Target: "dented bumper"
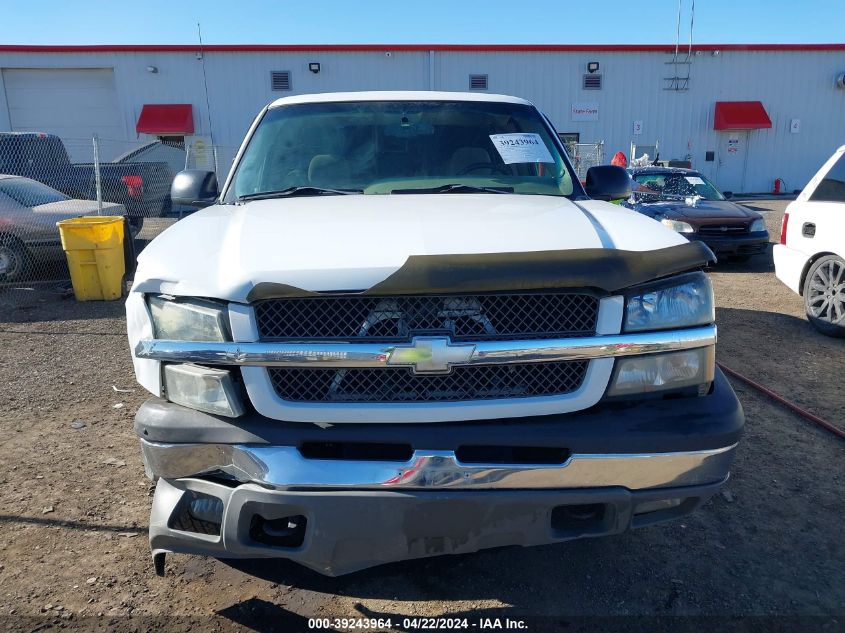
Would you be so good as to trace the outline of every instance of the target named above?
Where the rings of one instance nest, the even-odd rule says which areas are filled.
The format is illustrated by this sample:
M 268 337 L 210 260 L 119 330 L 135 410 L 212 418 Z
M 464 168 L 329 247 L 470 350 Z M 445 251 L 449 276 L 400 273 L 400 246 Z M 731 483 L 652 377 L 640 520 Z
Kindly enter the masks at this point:
M 606 404 L 575 414 L 456 424 L 339 425 L 324 429 L 309 425 L 287 424 L 255 415 L 234 421 L 154 400 L 140 409 L 136 421 L 148 474 L 158 479 L 150 525 L 151 546 L 159 571 L 166 553 L 179 552 L 227 558 L 288 558 L 326 575 L 340 575 L 387 562 L 510 545 L 528 546 L 613 534 L 632 528 L 673 519 L 692 511 L 725 484 L 744 422 L 741 407 L 723 375 L 718 371 L 712 392 L 705 397 Z
M 331 577 L 386 563 L 435 555 L 468 553 L 499 546 L 531 546 L 620 533 L 629 528 L 670 520 L 692 511 L 719 489 L 724 480 L 705 485 L 635 491 L 619 487 L 556 490 L 446 490 L 442 491 L 328 490 L 268 490 L 252 483 L 234 487 L 204 480 L 159 480 L 150 525 L 150 542 L 155 559 L 171 552 L 198 554 L 224 558 L 287 558 Z M 214 496 L 223 502 L 219 534 L 186 531 L 184 527 L 201 528 L 181 522 L 180 514 L 186 511 L 185 497 L 196 498 L 196 493 Z

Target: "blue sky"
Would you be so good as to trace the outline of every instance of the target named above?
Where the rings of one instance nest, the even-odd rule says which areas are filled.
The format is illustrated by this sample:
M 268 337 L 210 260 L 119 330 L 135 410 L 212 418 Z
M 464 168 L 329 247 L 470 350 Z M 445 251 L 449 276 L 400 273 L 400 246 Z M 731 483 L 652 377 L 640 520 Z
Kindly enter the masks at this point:
M 196 42 L 196 23 L 201 21 L 204 41 L 211 44 L 392 43 L 490 43 L 495 44 L 674 43 L 678 0 L 483 0 L 202 0 L 4 0 L 0 0 L 3 44 L 175 44 Z M 698 0 L 695 8 L 694 43 L 827 43 L 844 41 L 842 26 L 845 21 L 845 0 Z M 684 0 L 681 41 L 688 41 L 690 0 Z

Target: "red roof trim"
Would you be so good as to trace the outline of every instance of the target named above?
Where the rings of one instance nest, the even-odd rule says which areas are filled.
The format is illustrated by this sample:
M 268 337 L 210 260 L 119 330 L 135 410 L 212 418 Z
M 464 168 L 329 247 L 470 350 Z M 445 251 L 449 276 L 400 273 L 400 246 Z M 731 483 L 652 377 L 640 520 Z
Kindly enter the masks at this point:
M 139 118 L 136 124 L 136 132 L 158 135 L 188 135 L 194 132 L 192 104 L 145 104 L 142 108 Z
M 203 50 L 207 52 L 330 52 L 335 51 L 358 52 L 418 52 L 431 51 L 474 52 L 674 52 L 676 46 L 667 44 L 594 44 L 560 45 L 545 44 L 531 45 L 463 45 L 437 44 L 352 44 L 292 45 L 256 44 L 252 45 L 204 45 Z M 0 52 L 67 53 L 102 52 L 106 53 L 127 52 L 184 52 L 195 53 L 200 46 L 183 44 L 157 45 L 0 45 Z M 693 51 L 845 51 L 845 44 L 837 43 L 821 44 L 697 44 L 693 46 Z M 681 53 L 687 52 L 681 47 Z
M 735 102 L 716 102 L 714 122 L 714 130 L 747 129 L 765 129 L 773 127 L 771 121 L 761 101 L 737 101 Z

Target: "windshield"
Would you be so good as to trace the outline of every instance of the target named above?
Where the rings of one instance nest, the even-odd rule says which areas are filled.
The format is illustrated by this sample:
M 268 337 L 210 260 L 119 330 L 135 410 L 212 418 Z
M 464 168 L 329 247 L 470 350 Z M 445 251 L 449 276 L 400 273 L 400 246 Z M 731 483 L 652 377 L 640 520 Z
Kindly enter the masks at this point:
M 306 187 L 317 196 L 316 189 L 352 191 L 370 194 L 468 192 L 476 188 L 524 194 L 569 195 L 573 193 L 573 181 L 567 165 L 552 138 L 551 131 L 534 107 L 512 103 L 441 101 L 396 101 L 382 102 L 314 103 L 269 108 L 253 135 L 236 170 L 225 199 L 229 203 L 242 197 Z M 445 185 L 465 185 L 446 189 Z
M 724 196 L 720 193 L 710 181 L 698 174 L 649 173 L 633 175 L 634 180 L 641 186 L 635 193 L 640 196 L 654 195 L 667 198 L 698 196 L 706 200 L 725 200 Z
M 8 196 L 20 204 L 27 207 L 33 207 L 45 204 L 61 201 L 68 200 L 68 197 L 52 188 L 36 181 L 25 178 L 11 178 L 7 179 L 0 179 L 0 191 Z

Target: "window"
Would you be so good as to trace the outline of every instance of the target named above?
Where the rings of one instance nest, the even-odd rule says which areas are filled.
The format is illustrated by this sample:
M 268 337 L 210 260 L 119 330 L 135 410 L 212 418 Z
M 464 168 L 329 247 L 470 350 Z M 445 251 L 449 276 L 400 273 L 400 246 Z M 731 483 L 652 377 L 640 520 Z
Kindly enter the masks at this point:
M 358 193 L 381 195 L 414 191 L 428 194 L 440 187 L 455 185 L 496 188 L 509 193 L 565 196 L 573 193 L 572 177 L 550 129 L 535 107 L 510 103 L 462 101 L 365 101 L 297 104 L 271 107 L 261 120 L 235 169 L 225 200 L 230 203 L 239 197 L 300 187 L 347 190 Z M 512 143 L 533 145 L 533 149 L 514 153 L 495 144 L 499 135 L 510 136 Z
M 641 187 L 635 191 L 645 197 L 650 195 L 665 199 L 675 199 L 693 196 L 699 196 L 706 200 L 721 200 L 725 199 L 712 183 L 700 174 L 694 172 L 680 173 L 661 173 L 646 173 L 636 174 L 632 177 Z
M 271 90 L 276 91 L 288 91 L 292 90 L 291 83 L 291 76 L 290 71 L 271 71 Z
M 474 74 L 469 76 L 469 90 L 488 90 L 488 75 L 484 74 Z
M 52 188 L 41 183 L 27 178 L 8 178 L 6 179 L 0 179 L 0 192 L 5 194 L 20 204 L 27 207 L 33 207 L 45 204 L 67 200 L 70 198 Z
M 842 153 L 837 161 L 827 173 L 809 198 L 812 201 L 845 202 L 845 153 Z

